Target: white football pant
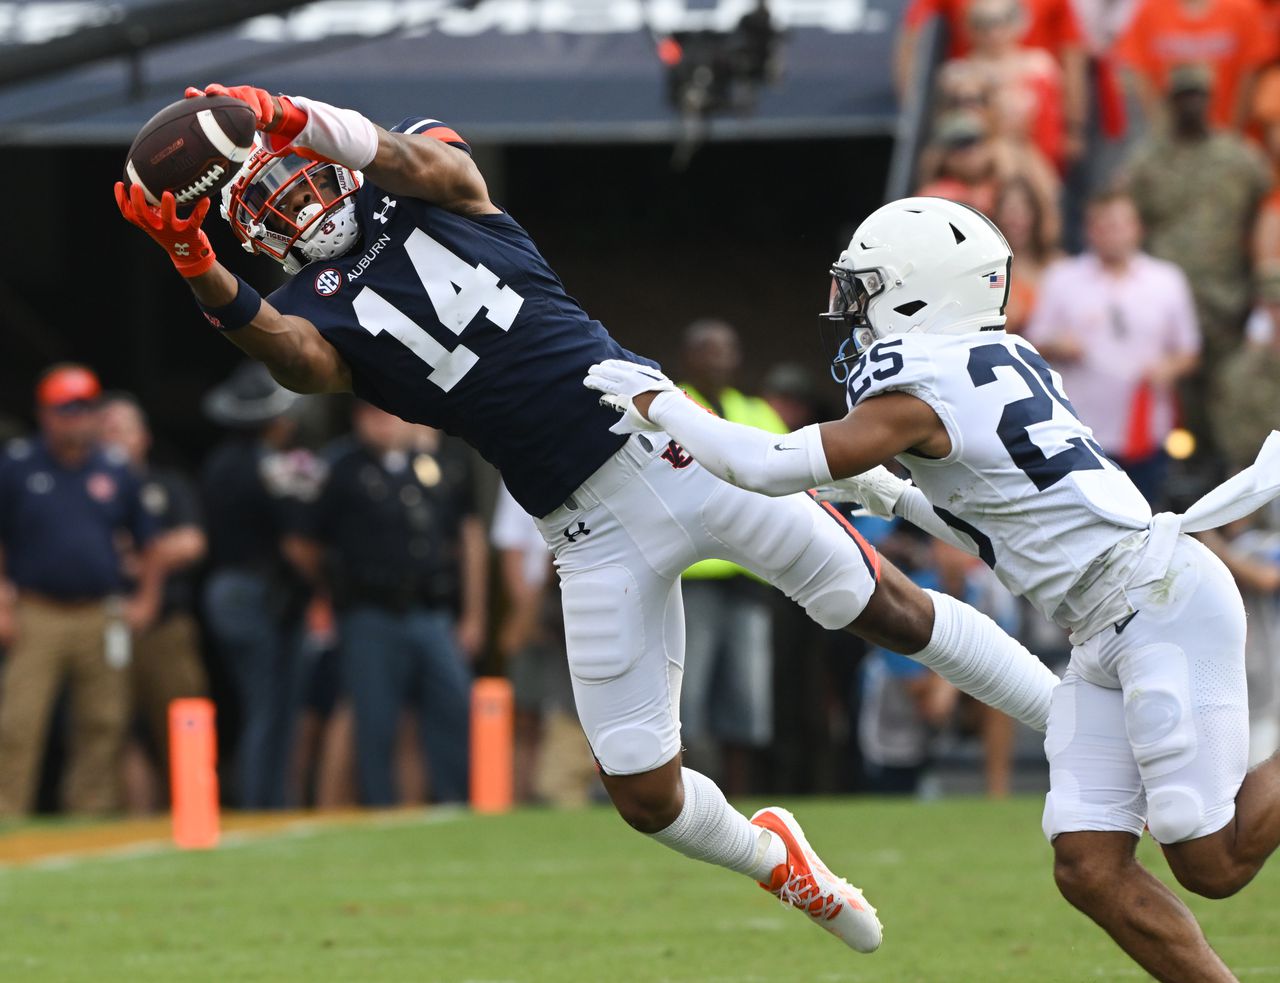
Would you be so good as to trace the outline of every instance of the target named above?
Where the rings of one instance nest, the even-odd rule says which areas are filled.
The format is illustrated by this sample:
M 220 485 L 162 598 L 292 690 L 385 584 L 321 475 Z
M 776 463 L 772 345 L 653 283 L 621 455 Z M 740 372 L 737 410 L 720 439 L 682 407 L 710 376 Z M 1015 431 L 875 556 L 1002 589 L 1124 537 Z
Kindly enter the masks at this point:
M 679 701 L 684 657 L 685 629 L 680 590 L 680 574 L 696 561 L 714 556 L 745 566 L 795 600 L 824 628 L 841 629 L 857 618 L 874 592 L 880 557 L 831 506 L 822 506 L 804 493 L 772 499 L 727 484 L 703 469 L 663 433 L 637 434 L 573 493 L 563 506 L 537 522 L 552 550 L 561 579 L 567 648 L 579 718 L 602 769 L 610 775 L 644 774 L 672 760 L 680 750 Z

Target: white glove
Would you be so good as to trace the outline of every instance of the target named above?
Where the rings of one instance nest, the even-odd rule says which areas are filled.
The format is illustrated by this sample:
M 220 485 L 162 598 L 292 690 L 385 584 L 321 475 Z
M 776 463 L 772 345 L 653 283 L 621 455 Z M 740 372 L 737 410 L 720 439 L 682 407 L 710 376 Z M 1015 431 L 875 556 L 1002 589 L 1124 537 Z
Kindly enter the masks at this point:
M 911 487 L 911 483 L 894 475 L 886 467 L 878 466 L 861 474 L 833 481 L 814 490 L 820 500 L 835 502 L 852 502 L 862 505 L 869 513 L 884 518 L 894 518 L 894 507 L 906 489 Z
M 610 427 L 611 432 L 622 434 L 661 431 L 662 427 L 643 416 L 635 407 L 633 401 L 636 396 L 646 392 L 679 391 L 675 384 L 658 369 L 619 359 L 611 359 L 591 366 L 583 381 L 585 386 L 602 392 L 600 403 L 622 414 L 622 420 Z

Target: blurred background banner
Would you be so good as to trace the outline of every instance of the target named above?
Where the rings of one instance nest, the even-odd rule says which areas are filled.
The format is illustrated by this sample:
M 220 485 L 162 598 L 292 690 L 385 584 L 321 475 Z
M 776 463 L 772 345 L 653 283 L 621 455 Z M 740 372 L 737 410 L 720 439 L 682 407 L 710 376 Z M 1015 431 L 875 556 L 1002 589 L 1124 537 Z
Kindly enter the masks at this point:
M 169 0 L 116 0 L 110 3 L 56 2 L 0 3 L 0 80 L 14 83 L 0 90 L 0 141 L 11 143 L 128 143 L 142 123 L 190 82 L 242 81 L 350 106 L 385 124 L 436 105 L 475 140 L 508 142 L 666 140 L 679 136 L 681 124 L 663 80 L 682 58 L 714 62 L 699 41 L 735 31 L 755 7 L 754 0 L 350 0 L 343 2 L 222 4 L 213 12 Z M 711 135 L 739 138 L 843 136 L 891 133 L 897 116 L 891 79 L 892 31 L 905 0 L 777 0 L 769 6 L 774 29 L 781 31 L 774 77 L 740 112 L 714 120 Z

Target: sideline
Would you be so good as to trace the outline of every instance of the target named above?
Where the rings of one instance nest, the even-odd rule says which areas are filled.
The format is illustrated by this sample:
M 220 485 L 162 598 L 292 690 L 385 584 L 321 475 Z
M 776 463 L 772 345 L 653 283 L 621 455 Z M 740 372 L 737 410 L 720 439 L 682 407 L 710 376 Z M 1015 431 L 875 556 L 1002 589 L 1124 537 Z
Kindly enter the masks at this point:
M 88 858 L 131 857 L 178 851 L 172 842 L 169 817 L 163 816 L 152 818 L 80 823 L 24 826 L 0 835 L 0 869 L 18 867 L 59 868 Z M 306 834 L 347 826 L 397 826 L 449 822 L 471 815 L 466 809 L 450 807 L 410 808 L 386 810 L 339 810 L 323 812 L 223 812 L 219 848 L 233 846 L 277 836 Z

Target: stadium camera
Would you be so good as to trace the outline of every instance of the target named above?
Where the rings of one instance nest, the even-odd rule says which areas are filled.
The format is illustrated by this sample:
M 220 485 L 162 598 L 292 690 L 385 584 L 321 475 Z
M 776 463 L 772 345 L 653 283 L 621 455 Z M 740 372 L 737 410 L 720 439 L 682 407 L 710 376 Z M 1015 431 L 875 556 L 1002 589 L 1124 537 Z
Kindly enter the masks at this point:
M 658 43 L 658 55 L 667 67 L 667 99 L 684 118 L 700 120 L 720 112 L 750 112 L 756 104 L 760 89 L 777 78 L 780 70 L 779 51 L 782 32 L 775 27 L 765 0 L 760 0 L 756 7 L 745 15 L 732 31 L 698 30 L 673 32 Z

